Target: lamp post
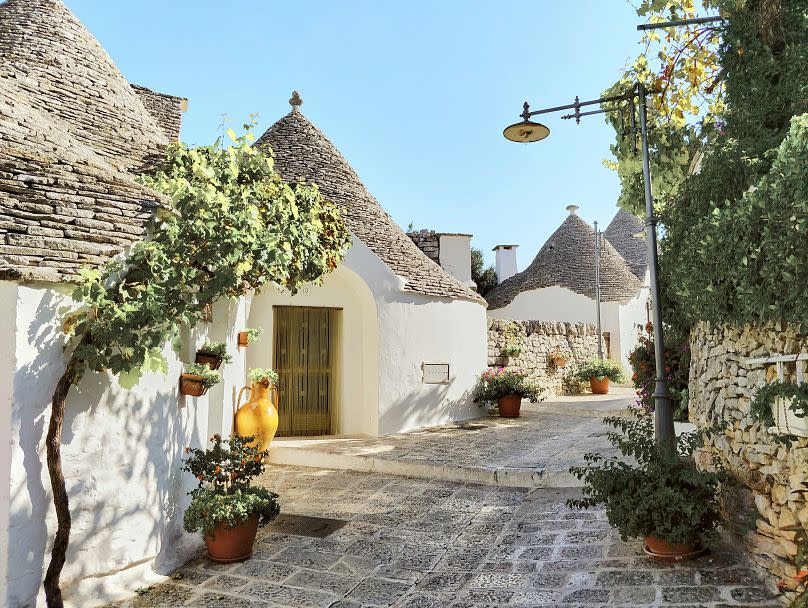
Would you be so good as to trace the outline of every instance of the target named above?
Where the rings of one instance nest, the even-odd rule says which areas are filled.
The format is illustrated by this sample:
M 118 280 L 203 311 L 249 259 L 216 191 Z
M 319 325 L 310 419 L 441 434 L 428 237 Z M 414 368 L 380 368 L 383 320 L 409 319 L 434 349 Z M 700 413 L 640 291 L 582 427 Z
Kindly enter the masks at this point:
M 601 318 L 601 301 L 600 268 L 601 247 L 600 246 L 600 233 L 598 229 L 598 222 L 595 220 L 594 225 L 595 264 L 595 284 L 596 306 L 597 335 L 598 337 L 598 355 L 601 360 L 604 358 L 603 347 L 603 340 Z

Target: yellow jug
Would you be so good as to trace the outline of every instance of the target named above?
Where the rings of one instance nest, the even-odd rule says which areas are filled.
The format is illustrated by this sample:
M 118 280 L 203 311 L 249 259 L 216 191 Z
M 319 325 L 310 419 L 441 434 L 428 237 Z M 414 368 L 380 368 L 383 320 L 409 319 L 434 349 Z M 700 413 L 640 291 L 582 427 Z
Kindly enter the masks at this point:
M 276 387 L 261 383 L 254 383 L 250 387 L 244 386 L 239 392 L 234 421 L 234 429 L 236 434 L 243 436 L 255 436 L 255 441 L 250 445 L 259 445 L 262 450 L 269 450 L 271 442 L 276 433 L 279 421 L 278 412 L 274 404 L 278 403 L 278 392 Z M 241 398 L 245 390 L 250 392 L 250 398 L 243 406 L 237 407 L 241 402 Z M 272 398 L 270 398 L 270 388 L 272 392 Z

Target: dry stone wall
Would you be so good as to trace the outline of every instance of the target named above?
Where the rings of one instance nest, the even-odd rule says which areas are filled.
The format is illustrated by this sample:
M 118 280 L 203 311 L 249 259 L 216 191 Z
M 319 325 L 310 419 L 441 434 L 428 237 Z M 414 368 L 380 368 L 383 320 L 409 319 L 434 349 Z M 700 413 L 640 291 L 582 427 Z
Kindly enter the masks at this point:
M 721 326 L 699 323 L 691 334 L 692 355 L 689 384 L 691 421 L 701 428 L 723 423 L 726 428 L 708 441 L 698 458 L 700 466 L 711 468 L 716 457 L 739 483 L 726 491 L 723 500 L 728 532 L 744 542 L 753 561 L 780 579 L 794 574 L 793 559 L 797 551 L 793 533 L 780 529 L 797 524 L 808 526 L 808 507 L 803 494 L 795 492 L 808 477 L 808 439 L 800 439 L 789 446 L 778 443 L 766 427 L 750 417 L 750 405 L 756 389 L 776 377 L 775 365 L 748 365 L 747 359 L 797 353 L 805 336 L 798 329 L 784 324 L 765 328 Z
M 440 237 L 432 230 L 422 229 L 422 230 L 406 233 L 410 238 L 419 248 L 426 255 L 436 263 L 440 265 Z
M 512 321 L 501 319 L 492 319 L 489 325 L 488 334 L 488 365 L 494 367 L 520 367 L 528 371 L 530 376 L 542 385 L 547 387 L 552 394 L 567 392 L 578 392 L 580 383 L 569 378 L 576 364 L 596 358 L 598 345 L 597 328 L 594 324 L 537 321 Z M 506 345 L 513 342 L 521 347 L 521 352 L 516 356 L 505 357 L 502 352 Z M 565 365 L 556 365 L 551 358 L 556 353 L 568 358 Z

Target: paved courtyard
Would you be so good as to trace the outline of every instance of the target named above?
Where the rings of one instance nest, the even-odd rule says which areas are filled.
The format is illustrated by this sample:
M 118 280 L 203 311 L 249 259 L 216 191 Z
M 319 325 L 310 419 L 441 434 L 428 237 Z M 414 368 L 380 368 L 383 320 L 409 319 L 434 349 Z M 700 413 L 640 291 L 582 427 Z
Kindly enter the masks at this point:
M 643 555 L 639 542 L 622 543 L 600 513 L 569 511 L 563 503 L 579 489 L 508 488 L 349 471 L 272 465 L 261 481 L 281 494 L 282 514 L 333 518 L 347 523 L 323 538 L 289 534 L 270 527 L 260 532 L 253 558 L 240 564 L 216 565 L 201 556 L 176 573 L 173 580 L 143 591 L 136 597 L 108 605 L 117 608 L 141 608 L 187 606 L 206 608 L 363 608 L 389 606 L 396 608 L 486 608 L 560 606 L 574 608 L 676 606 L 683 608 L 775 607 L 780 605 L 743 563 L 718 544 L 709 555 L 677 567 L 658 563 Z
M 489 417 L 412 432 L 376 438 L 355 437 L 297 438 L 280 438 L 273 441 L 270 459 L 272 463 L 335 468 L 515 487 L 566 487 L 579 485 L 579 481 L 569 474 L 569 467 L 582 463 L 585 452 L 615 453 L 606 436 L 606 429 L 601 421 L 603 416 L 625 413 L 635 401 L 634 389 L 613 386 L 611 395 L 558 396 L 538 404 L 523 403 L 521 417 L 517 419 Z

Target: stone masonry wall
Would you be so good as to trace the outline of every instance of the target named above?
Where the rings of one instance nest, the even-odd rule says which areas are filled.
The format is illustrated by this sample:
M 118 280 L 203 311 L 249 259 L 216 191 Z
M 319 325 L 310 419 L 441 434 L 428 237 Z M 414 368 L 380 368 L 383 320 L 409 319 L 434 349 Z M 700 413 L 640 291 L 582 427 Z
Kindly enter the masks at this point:
M 440 237 L 432 230 L 423 229 L 421 230 L 407 233 L 411 240 L 431 259 L 436 263 L 440 265 Z
M 488 336 L 488 365 L 494 367 L 505 366 L 520 367 L 528 371 L 531 377 L 555 394 L 566 392 L 578 392 L 579 383 L 575 381 L 568 381 L 568 376 L 577 363 L 587 361 L 597 356 L 597 327 L 591 324 L 537 321 L 511 321 L 500 319 L 494 319 L 489 323 Z M 502 356 L 502 351 L 507 342 L 515 340 L 522 348 L 521 354 L 507 358 Z M 554 353 L 560 353 L 568 358 L 566 365 L 559 367 L 552 362 L 551 358 Z
M 808 439 L 800 439 L 788 447 L 776 442 L 765 426 L 750 417 L 750 405 L 756 389 L 776 377 L 775 365 L 746 365 L 746 359 L 797 353 L 804 335 L 784 324 L 765 328 L 722 326 L 699 323 L 690 335 L 692 354 L 689 384 L 691 421 L 701 428 L 722 422 L 726 424 L 724 432 L 712 438 L 698 456 L 699 465 L 711 469 L 714 456 L 720 458 L 724 466 L 739 483 L 725 492 L 723 499 L 727 531 L 745 544 L 752 560 L 780 579 L 794 574 L 793 558 L 797 551 L 793 532 L 781 531 L 782 527 L 798 524 L 808 526 L 808 507 L 802 494 L 795 492 L 808 477 Z
M 142 104 L 154 119 L 170 141 L 179 141 L 180 137 L 183 103 L 187 101 L 183 98 L 153 91 L 145 87 L 132 84 L 132 88 L 138 95 Z

